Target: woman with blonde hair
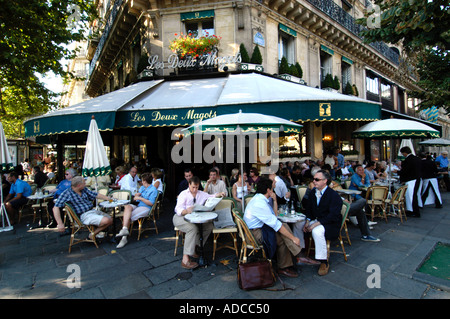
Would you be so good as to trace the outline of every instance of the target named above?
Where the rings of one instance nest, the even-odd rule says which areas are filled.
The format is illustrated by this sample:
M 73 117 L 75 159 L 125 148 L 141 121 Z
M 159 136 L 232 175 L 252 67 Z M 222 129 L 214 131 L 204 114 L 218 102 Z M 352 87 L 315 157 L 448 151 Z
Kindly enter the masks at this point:
M 162 170 L 158 168 L 155 168 L 151 170 L 151 175 L 153 178 L 152 184 L 161 194 L 163 191 L 163 185 L 162 180 L 163 174 Z

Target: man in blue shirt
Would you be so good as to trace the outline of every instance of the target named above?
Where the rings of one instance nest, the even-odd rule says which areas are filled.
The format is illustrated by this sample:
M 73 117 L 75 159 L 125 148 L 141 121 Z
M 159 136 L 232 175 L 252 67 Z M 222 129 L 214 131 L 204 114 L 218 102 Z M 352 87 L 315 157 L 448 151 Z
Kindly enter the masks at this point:
M 448 192 L 449 190 L 450 192 L 450 181 L 448 173 L 448 166 L 449 162 L 448 157 L 448 153 L 447 151 L 443 151 L 440 156 L 436 158 L 435 162 L 439 164 L 438 169 L 439 173 L 437 174 L 442 175 L 442 176 L 446 186 Z
M 278 269 L 279 273 L 289 277 L 298 277 L 297 272 L 290 268 L 293 266 L 292 255 L 298 259 L 301 250 L 299 238 L 295 237 L 287 224 L 282 224 L 277 218 L 272 208 L 269 204 L 270 197 L 276 202 L 276 196 L 273 190 L 273 182 L 269 179 L 261 179 L 257 184 L 257 192 L 246 207 L 244 215 L 244 220 L 255 237 L 258 242 L 262 243 L 266 240 L 263 229 L 265 225 L 275 232 L 276 240 L 276 250 Z
M 369 187 L 370 185 L 370 181 L 369 177 L 365 174 L 365 169 L 359 164 L 354 167 L 356 173 L 352 175 L 351 182 L 349 189 L 355 190 L 359 190 L 360 187 Z M 361 198 L 362 198 L 362 196 L 358 194 L 353 197 L 357 200 Z
M 4 201 L 6 210 L 8 214 L 11 225 L 15 224 L 16 212 L 19 208 L 27 203 L 27 197 L 31 195 L 32 191 L 30 185 L 26 182 L 18 178 L 18 174 L 15 172 L 10 172 L 7 179 L 10 184 L 11 184 L 10 191 Z

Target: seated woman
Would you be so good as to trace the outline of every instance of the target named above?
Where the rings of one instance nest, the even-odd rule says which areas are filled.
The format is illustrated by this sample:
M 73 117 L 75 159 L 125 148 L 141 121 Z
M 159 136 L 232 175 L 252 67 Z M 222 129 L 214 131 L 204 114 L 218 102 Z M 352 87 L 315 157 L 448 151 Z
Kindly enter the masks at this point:
M 120 189 L 119 182 L 126 174 L 126 171 L 124 166 L 119 166 L 115 168 L 115 170 L 116 176 L 115 181 L 113 185 L 111 185 L 111 188 L 116 189 Z
M 233 168 L 231 172 L 230 183 L 230 187 L 232 187 L 237 180 L 238 179 L 237 174 L 239 173 L 239 169 L 235 168 L 234 169 Z
M 256 185 L 260 179 L 259 173 L 257 168 L 252 167 L 249 172 L 248 184 L 251 186 Z
M 238 205 L 237 209 L 242 209 L 242 201 L 247 194 L 248 194 L 250 190 L 250 186 L 247 182 L 247 176 L 245 172 L 244 173 L 244 181 L 242 178 L 242 174 L 239 172 L 237 176 L 238 178 L 237 182 L 233 185 L 232 190 L 232 197 L 236 200 Z
M 154 168 L 153 170 L 152 168 L 151 174 L 153 179 L 152 184 L 158 191 L 158 192 L 162 193 L 163 191 L 163 187 L 162 178 L 163 174 L 162 170 L 158 168 Z
M 131 204 L 125 206 L 124 210 L 123 223 L 123 227 L 119 233 L 115 236 L 122 238 L 116 248 L 123 248 L 127 243 L 127 237 L 129 233 L 128 227 L 129 228 L 131 221 L 135 221 L 143 217 L 147 216 L 152 207 L 155 203 L 158 193 L 155 187 L 151 184 L 152 180 L 152 176 L 148 173 L 144 173 L 141 177 L 142 182 L 143 186 L 141 186 L 138 192 L 134 196 L 133 200 L 137 202 L 137 205 Z

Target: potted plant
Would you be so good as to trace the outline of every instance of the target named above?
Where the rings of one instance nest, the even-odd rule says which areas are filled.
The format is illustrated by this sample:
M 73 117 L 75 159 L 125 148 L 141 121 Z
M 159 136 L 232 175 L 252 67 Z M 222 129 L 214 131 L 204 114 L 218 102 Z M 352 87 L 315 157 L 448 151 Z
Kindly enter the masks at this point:
M 332 75 L 328 73 L 325 77 L 322 83 L 321 84 L 322 89 L 328 90 L 331 91 L 333 90 L 333 79 Z
M 208 35 L 200 37 L 194 37 L 190 32 L 187 36 L 182 34 L 175 39 L 170 42 L 169 49 L 173 52 L 177 54 L 182 59 L 188 56 L 192 58 L 197 58 L 203 55 L 209 54 L 216 49 L 219 44 L 221 38 L 215 35 Z M 177 34 L 174 35 L 177 36 Z
M 289 65 L 286 58 L 282 57 L 279 67 L 279 77 L 283 79 L 302 84 L 306 84 L 306 82 L 302 79 L 301 79 L 303 72 L 301 67 L 299 63 L 293 64 L 289 66 Z
M 340 82 L 337 76 L 335 76 L 333 80 L 333 89 L 337 90 L 338 92 L 340 88 Z
M 247 53 L 243 44 L 241 44 L 240 49 L 241 57 L 242 61 L 240 65 L 240 69 L 243 70 L 254 70 L 262 72 L 264 71 L 264 69 L 262 65 L 262 56 L 260 51 L 258 45 L 256 45 L 249 61 L 250 63 L 246 62 L 246 57 L 243 57 L 242 53 L 246 54 Z

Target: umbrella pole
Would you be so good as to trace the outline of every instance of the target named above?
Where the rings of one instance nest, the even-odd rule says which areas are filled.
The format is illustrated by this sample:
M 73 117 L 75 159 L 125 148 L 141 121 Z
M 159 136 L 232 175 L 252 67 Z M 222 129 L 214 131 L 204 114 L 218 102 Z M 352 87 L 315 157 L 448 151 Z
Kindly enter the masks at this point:
M 240 131 L 240 135 L 241 151 L 241 170 L 242 188 L 242 194 L 244 194 L 244 187 L 245 183 L 244 178 L 244 157 L 245 148 L 243 136 L 242 131 Z M 244 195 L 242 198 L 242 214 L 244 214 L 245 204 Z
M 1 188 L 0 191 L 0 201 L 1 205 L 0 209 L 0 213 L 2 221 L 2 227 L 0 228 L 0 232 L 7 231 L 9 231 L 13 229 L 13 226 L 11 226 L 10 222 L 6 209 L 4 205 L 3 198 L 3 188 Z M 6 227 L 5 223 L 5 219 L 6 219 L 7 225 Z

